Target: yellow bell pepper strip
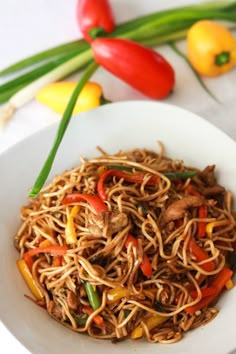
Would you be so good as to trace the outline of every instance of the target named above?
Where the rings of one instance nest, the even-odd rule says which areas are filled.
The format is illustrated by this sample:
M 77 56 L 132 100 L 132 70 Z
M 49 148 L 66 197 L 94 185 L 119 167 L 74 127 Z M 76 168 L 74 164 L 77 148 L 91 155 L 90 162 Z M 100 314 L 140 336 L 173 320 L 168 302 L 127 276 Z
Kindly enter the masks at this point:
M 206 232 L 209 238 L 210 237 L 211 239 L 213 232 L 214 228 L 222 226 L 225 226 L 229 224 L 231 222 L 228 220 L 218 220 L 220 221 L 215 221 L 211 222 L 206 225 Z
M 233 279 L 229 279 L 225 284 L 226 289 L 229 290 L 233 288 L 234 286 L 234 282 L 231 280 Z
M 227 282 L 232 278 L 233 272 L 232 270 L 225 266 L 215 277 L 211 284 L 210 284 L 213 288 L 217 288 L 215 294 L 202 298 L 198 303 L 192 306 L 186 308 L 185 311 L 190 314 L 194 314 L 195 312 L 204 308 L 211 304 L 215 299 L 219 296 Z
M 68 217 L 68 218 L 65 230 L 66 242 L 68 244 L 72 244 L 76 243 L 77 239 L 76 232 L 75 233 L 74 219 L 77 214 L 78 214 L 79 210 L 80 209 L 78 205 L 74 205 L 76 206 L 73 206 Z
M 167 316 L 155 315 L 144 320 L 143 322 L 145 323 L 149 330 L 150 331 L 159 325 L 165 322 L 169 317 Z M 135 328 L 131 333 L 131 336 L 130 334 L 131 339 L 138 339 L 144 336 L 144 331 L 142 326 L 141 324 Z
M 39 102 L 47 106 L 59 114 L 63 114 L 71 96 L 77 84 L 76 82 L 56 82 L 58 83 L 53 83 L 43 88 L 37 93 L 36 98 Z M 99 106 L 103 103 L 110 102 L 104 98 L 101 86 L 97 83 L 93 82 L 87 82 L 79 95 L 77 100 L 73 111 L 73 115 L 95 108 Z
M 131 296 L 129 295 L 131 294 L 130 290 L 124 287 L 119 287 L 115 288 L 108 290 L 107 295 L 107 302 L 108 304 L 112 304 L 116 302 L 125 297 Z
M 40 241 L 39 247 L 47 247 L 52 245 L 51 241 L 47 239 L 43 240 L 41 243 Z
M 187 34 L 187 55 L 189 60 L 194 68 L 199 74 L 211 77 L 217 76 L 227 72 L 233 68 L 236 63 L 236 40 L 232 33 L 220 23 L 208 20 L 202 20 L 195 23 L 189 30 Z
M 22 276 L 31 292 L 37 300 L 41 300 L 43 297 L 43 295 L 37 284 L 33 278 L 33 277 L 24 259 L 19 259 L 21 260 L 17 260 L 17 266 Z

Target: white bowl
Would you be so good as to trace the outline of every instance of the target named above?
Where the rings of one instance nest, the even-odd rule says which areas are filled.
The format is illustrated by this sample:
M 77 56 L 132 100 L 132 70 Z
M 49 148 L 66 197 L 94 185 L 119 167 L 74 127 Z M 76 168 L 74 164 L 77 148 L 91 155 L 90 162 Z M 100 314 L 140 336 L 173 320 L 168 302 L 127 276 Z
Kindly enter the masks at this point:
M 236 303 L 235 298 L 236 292 L 235 288 L 223 295 L 218 304 L 221 313 L 211 322 L 207 325 L 187 333 L 183 340 L 173 345 L 150 344 L 143 340 L 137 341 L 128 340 L 114 345 L 110 341 L 98 340 L 81 335 L 67 329 L 49 317 L 46 312 L 25 298 L 24 294 L 29 292 L 16 268 L 15 262 L 18 256 L 13 244 L 14 235 L 20 224 L 19 214 L 20 207 L 26 203 L 28 193 L 44 161 L 56 132 L 57 125 L 53 125 L 31 136 L 4 153 L 0 157 L 0 183 L 1 187 L 0 200 L 1 209 L 0 218 L 0 285 L 1 289 L 0 302 L 0 318 L 5 325 L 20 342 L 34 354 L 57 354 L 61 353 L 80 354 L 106 354 L 151 353 L 182 353 L 195 354 L 204 353 L 225 354 L 236 347 L 235 326 Z M 78 164 L 80 155 L 91 157 L 97 155 L 96 146 L 100 146 L 111 153 L 115 152 L 120 149 L 125 149 L 137 147 L 155 149 L 158 140 L 165 144 L 167 154 L 174 158 L 182 159 L 189 165 L 194 165 L 201 168 L 208 164 L 216 164 L 219 181 L 236 195 L 236 145 L 234 141 L 206 121 L 191 113 L 171 105 L 147 101 L 133 101 L 107 105 L 80 115 L 72 119 L 57 155 L 49 180 L 56 174 Z

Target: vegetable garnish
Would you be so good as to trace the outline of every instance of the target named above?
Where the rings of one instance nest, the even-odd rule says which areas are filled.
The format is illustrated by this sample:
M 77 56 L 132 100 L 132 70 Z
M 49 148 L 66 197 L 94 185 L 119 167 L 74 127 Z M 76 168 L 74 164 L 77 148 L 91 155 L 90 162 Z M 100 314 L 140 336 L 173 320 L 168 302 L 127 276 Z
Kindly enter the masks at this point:
M 205 261 L 209 258 L 205 251 L 199 246 L 193 238 L 190 238 L 189 242 L 188 243 L 188 248 L 190 252 L 195 257 L 197 262 L 199 263 L 200 262 Z M 213 261 L 209 261 L 199 265 L 199 266 L 206 271 L 210 272 L 214 270 L 215 268 L 214 262 Z
M 206 223 L 204 222 L 199 222 L 198 225 L 198 237 L 204 237 L 206 232 Z M 203 218 L 201 219 L 207 218 L 207 206 L 205 205 L 203 205 L 199 207 L 199 218 Z
M 139 173 L 129 173 L 121 170 L 115 169 L 110 169 L 112 170 L 108 170 L 101 175 L 98 182 L 97 187 L 97 191 L 100 198 L 104 201 L 106 200 L 106 192 L 104 187 L 104 183 L 106 179 L 110 176 L 119 177 L 117 178 L 122 178 L 126 181 L 139 184 L 143 183 L 145 175 L 146 174 L 141 172 Z M 156 176 L 152 176 L 147 180 L 146 185 L 151 185 L 156 184 L 160 177 Z
M 108 0 L 96 0 L 98 1 L 90 0 L 77 0 L 77 19 L 79 27 L 86 41 L 90 42 L 98 36 L 103 35 L 103 36 L 107 33 L 111 33 L 115 26 L 115 22 L 113 16 L 112 10 Z
M 67 195 L 61 203 L 65 205 L 83 201 L 84 200 L 88 202 L 94 210 L 96 213 L 100 213 L 104 211 L 107 211 L 108 209 L 105 203 L 97 196 L 87 194 L 83 193 L 83 194 L 76 193 L 72 193 Z
M 159 325 L 168 320 L 168 317 L 166 316 L 157 315 L 147 318 L 143 319 L 143 321 L 147 327 L 149 331 L 150 331 Z M 131 339 L 138 339 L 144 336 L 144 329 L 142 325 L 141 324 L 135 328 L 132 332 L 131 335 Z
M 191 178 L 197 175 L 197 172 L 192 170 L 190 171 L 172 172 L 163 172 L 163 176 L 164 174 L 168 179 L 173 180 L 180 179 L 184 179 Z M 121 170 L 128 172 L 132 172 L 134 168 L 120 165 L 110 165 L 106 167 L 109 170 Z
M 145 276 L 148 278 L 150 278 L 152 274 L 152 266 L 147 255 L 143 251 L 143 258 L 141 263 L 140 264 L 140 268 Z M 130 244 L 134 247 L 138 248 L 138 242 L 136 238 L 130 234 L 127 237 L 125 244 L 126 248 L 128 248 Z
M 94 57 L 98 64 L 145 95 L 152 98 L 159 99 L 165 98 L 173 89 L 175 82 L 175 77 L 173 68 L 160 54 L 150 49 L 132 41 L 126 39 L 112 38 L 97 38 L 91 44 Z
M 74 222 L 74 218 L 75 218 L 79 211 L 79 207 L 80 206 L 76 205 L 72 207 L 72 209 L 68 212 L 66 228 L 65 229 L 66 243 L 68 244 L 72 244 L 76 243 L 77 239 Z
M 90 304 L 93 309 L 93 310 L 97 310 L 101 305 L 98 293 L 95 287 L 89 283 L 87 282 L 85 282 L 84 285 L 87 295 L 88 299 Z
M 204 297 L 195 305 L 186 308 L 185 311 L 189 313 L 189 314 L 193 314 L 197 311 L 200 310 L 205 307 L 212 303 L 217 297 L 220 294 L 228 280 L 231 279 L 232 275 L 233 275 L 233 271 L 229 269 L 229 268 L 225 266 L 215 277 L 211 284 L 211 286 L 216 288 L 216 290 L 215 294 Z
M 202 20 L 193 25 L 188 32 L 187 37 L 187 47 L 188 57 L 195 70 L 202 75 L 213 77 L 224 73 L 232 69 L 236 62 L 236 39 L 228 29 L 221 24 L 213 21 L 206 20 Z
M 29 197 L 36 197 L 39 192 L 44 184 L 47 178 L 52 166 L 55 157 L 66 130 L 71 118 L 73 110 L 77 100 L 78 96 L 86 83 L 92 75 L 97 68 L 97 64 L 93 62 L 85 71 L 82 76 L 77 85 L 71 97 L 67 107 L 64 113 L 58 128 L 53 145 L 43 166 L 40 172 L 30 193 Z
M 124 297 L 126 297 L 130 296 L 131 293 L 130 290 L 124 287 L 121 287 L 117 288 L 113 288 L 109 290 L 108 289 L 107 296 L 107 303 L 112 304 L 118 301 Z
M 103 323 L 104 322 L 103 317 L 99 315 L 95 315 L 93 318 L 93 322 L 98 326 L 101 326 Z M 94 312 L 94 310 L 90 307 L 88 306 L 84 306 L 82 310 L 85 313 L 89 316 L 93 314 Z
M 43 298 L 43 294 L 42 292 L 35 281 L 24 259 L 19 259 L 21 260 L 17 260 L 17 266 L 21 274 L 30 290 L 37 300 L 41 300 Z

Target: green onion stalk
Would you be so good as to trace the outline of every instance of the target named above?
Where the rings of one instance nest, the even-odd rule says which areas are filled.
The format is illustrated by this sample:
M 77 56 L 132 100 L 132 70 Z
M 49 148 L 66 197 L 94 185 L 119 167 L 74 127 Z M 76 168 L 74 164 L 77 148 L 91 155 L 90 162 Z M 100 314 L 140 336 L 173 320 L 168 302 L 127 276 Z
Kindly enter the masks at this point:
M 62 117 L 52 148 L 36 182 L 31 192 L 31 196 L 36 196 L 42 187 L 51 169 L 56 153 L 70 120 L 71 116 L 76 100 L 84 85 L 96 68 L 96 64 L 94 64 L 92 52 L 88 43 L 82 39 L 77 41 L 72 41 L 46 50 L 24 59 L 7 67 L 0 72 L 0 76 L 11 74 L 17 75 L 14 79 L 8 81 L 0 86 L 0 103 L 7 102 L 2 108 L 0 112 L 0 126 L 4 126 L 11 118 L 15 111 L 34 98 L 37 92 L 45 86 L 51 83 L 65 78 L 74 73 L 86 69 L 80 80 Z M 185 38 L 188 29 L 198 20 L 207 19 L 222 21 L 230 27 L 236 24 L 236 1 L 230 0 L 219 0 L 193 5 L 160 11 L 147 15 L 119 24 L 109 37 L 117 37 L 133 40 L 145 46 L 154 47 L 167 43 L 172 43 L 172 48 L 177 54 L 182 55 L 173 44 L 173 42 Z M 25 70 L 23 74 L 19 71 Z
M 88 44 L 83 40 L 79 40 L 63 44 L 47 50 L 22 60 L 0 71 L 0 76 L 15 73 L 23 69 L 29 69 L 33 66 L 37 66 L 7 83 L 0 86 L 0 103 L 4 103 L 8 99 L 8 103 L 0 115 L 0 120 L 2 125 L 10 119 L 15 110 L 19 108 L 32 99 L 41 88 L 50 83 L 65 78 L 75 72 L 82 70 L 92 59 L 92 53 Z M 228 0 L 223 1 L 210 2 L 160 11 L 134 19 L 118 25 L 116 29 L 108 36 L 132 39 L 144 45 L 152 47 L 165 43 L 172 42 L 185 37 L 188 29 L 195 22 L 202 19 L 213 19 L 227 21 L 228 24 L 236 23 L 236 1 Z

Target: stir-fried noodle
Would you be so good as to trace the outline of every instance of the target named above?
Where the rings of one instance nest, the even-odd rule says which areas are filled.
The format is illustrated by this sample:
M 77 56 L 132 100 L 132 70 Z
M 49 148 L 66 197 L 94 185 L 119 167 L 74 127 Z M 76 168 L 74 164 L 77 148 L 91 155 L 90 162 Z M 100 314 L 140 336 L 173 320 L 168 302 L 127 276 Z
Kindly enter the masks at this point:
M 77 332 L 85 332 L 95 338 L 120 340 L 129 337 L 133 339 L 146 337 L 149 342 L 173 343 L 181 339 L 184 333 L 212 320 L 219 311 L 213 306 L 221 292 L 230 287 L 232 272 L 230 268 L 229 255 L 233 254 L 236 238 L 235 215 L 232 209 L 232 194 L 218 184 L 214 175 L 215 165 L 207 166 L 203 171 L 185 166 L 183 162 L 165 157 L 161 146 L 159 153 L 142 149 L 118 153 L 110 156 L 101 150 L 103 156 L 89 160 L 82 160 L 81 165 L 55 177 L 52 183 L 44 189 L 36 199 L 30 200 L 30 205 L 21 208 L 22 224 L 15 237 L 15 244 L 20 253 L 22 261 L 29 269 L 33 279 L 26 281 L 36 293 L 36 303 L 45 308 L 52 317 Z M 22 276 L 26 276 L 21 267 Z

